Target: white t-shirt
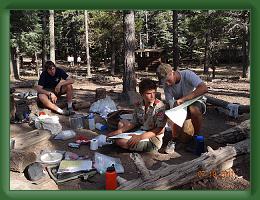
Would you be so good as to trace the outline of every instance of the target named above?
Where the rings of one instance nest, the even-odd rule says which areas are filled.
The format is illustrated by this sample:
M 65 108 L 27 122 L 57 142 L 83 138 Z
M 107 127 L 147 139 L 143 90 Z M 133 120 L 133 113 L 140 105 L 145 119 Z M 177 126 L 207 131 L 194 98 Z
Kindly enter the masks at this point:
M 167 102 L 172 99 L 177 100 L 190 93 L 195 90 L 198 85 L 203 82 L 200 77 L 193 72 L 189 70 L 184 70 L 180 71 L 176 71 L 179 72 L 181 77 L 180 82 L 172 86 L 169 86 L 165 84 L 164 89 L 165 94 L 165 98 Z

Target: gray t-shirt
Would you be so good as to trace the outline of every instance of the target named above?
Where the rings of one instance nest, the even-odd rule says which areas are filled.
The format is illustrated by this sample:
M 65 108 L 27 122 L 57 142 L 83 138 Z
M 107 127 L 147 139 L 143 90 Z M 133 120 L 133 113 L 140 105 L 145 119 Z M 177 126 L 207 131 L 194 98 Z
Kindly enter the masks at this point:
M 193 72 L 189 70 L 181 70 L 183 71 L 178 71 L 180 74 L 181 78 L 179 82 L 173 86 L 169 86 L 165 84 L 164 89 L 165 94 L 165 98 L 167 102 L 172 99 L 177 100 L 190 93 L 195 90 L 198 85 L 203 82 L 198 75 L 197 75 Z

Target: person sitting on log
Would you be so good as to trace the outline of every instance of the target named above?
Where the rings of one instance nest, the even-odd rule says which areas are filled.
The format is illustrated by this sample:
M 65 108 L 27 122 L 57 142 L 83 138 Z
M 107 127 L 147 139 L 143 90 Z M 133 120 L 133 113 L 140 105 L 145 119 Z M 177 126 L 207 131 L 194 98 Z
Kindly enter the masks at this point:
M 144 151 L 148 152 L 153 151 L 157 151 L 161 148 L 162 144 L 162 139 L 164 135 L 164 128 L 166 124 L 165 107 L 162 101 L 155 98 L 156 91 L 157 87 L 155 82 L 149 79 L 145 79 L 140 82 L 139 87 L 139 92 L 142 97 L 142 101 L 136 102 L 132 120 L 123 120 L 119 121 L 118 125 L 118 129 L 114 131 L 109 133 L 108 136 L 113 136 L 130 131 L 134 129 L 140 129 L 146 131 L 139 135 L 134 134 L 130 134 L 131 138 L 129 139 L 116 139 L 115 144 L 123 148 L 128 149 L 134 151 Z
M 184 102 L 195 98 L 204 95 L 208 90 L 206 84 L 202 81 L 200 77 L 190 70 L 174 71 L 171 65 L 165 64 L 159 66 L 157 70 L 159 74 L 163 79 L 164 87 L 165 99 L 168 104 L 170 108 L 183 104 Z M 187 119 L 190 119 L 194 129 L 194 135 L 199 134 L 202 124 L 202 116 L 206 111 L 206 105 L 203 98 L 188 106 L 188 110 Z M 176 138 L 185 132 L 184 127 L 180 127 L 175 124 L 169 120 L 168 124 L 172 129 L 172 135 L 173 139 L 168 144 L 165 151 L 167 153 L 171 153 L 174 151 Z M 192 136 L 190 142 L 192 143 L 194 138 Z M 186 150 L 192 150 L 187 146 Z
M 51 61 L 47 61 L 44 66 L 44 70 L 41 74 L 39 79 L 38 84 L 35 89 L 37 90 L 38 95 L 37 101 L 37 105 L 40 107 L 45 107 L 54 111 L 58 113 L 58 114 L 67 115 L 67 116 L 76 113 L 73 111 L 72 104 L 73 89 L 72 85 L 74 82 L 63 69 L 56 67 L 56 65 Z M 67 100 L 67 110 L 63 110 L 56 105 L 57 99 L 57 98 L 61 96 L 62 94 L 66 94 Z

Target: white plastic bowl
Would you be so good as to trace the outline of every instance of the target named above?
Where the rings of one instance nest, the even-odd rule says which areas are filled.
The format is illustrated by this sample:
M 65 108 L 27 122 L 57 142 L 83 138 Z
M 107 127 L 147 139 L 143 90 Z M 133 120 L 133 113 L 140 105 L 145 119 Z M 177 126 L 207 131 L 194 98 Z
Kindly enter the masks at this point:
M 41 162 L 48 164 L 56 164 L 60 162 L 62 160 L 63 156 L 61 153 L 53 152 L 49 152 L 51 153 L 44 153 L 43 156 L 42 154 L 40 158 Z

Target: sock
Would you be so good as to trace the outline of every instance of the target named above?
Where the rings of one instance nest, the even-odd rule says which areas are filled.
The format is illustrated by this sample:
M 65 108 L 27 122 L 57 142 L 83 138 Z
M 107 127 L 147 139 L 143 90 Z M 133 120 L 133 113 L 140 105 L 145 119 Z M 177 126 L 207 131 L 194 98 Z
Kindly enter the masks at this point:
M 57 111 L 58 113 L 63 114 L 64 112 L 62 109 L 58 108 Z
M 68 103 L 68 108 L 72 108 L 72 102 L 68 102 L 67 105 Z

